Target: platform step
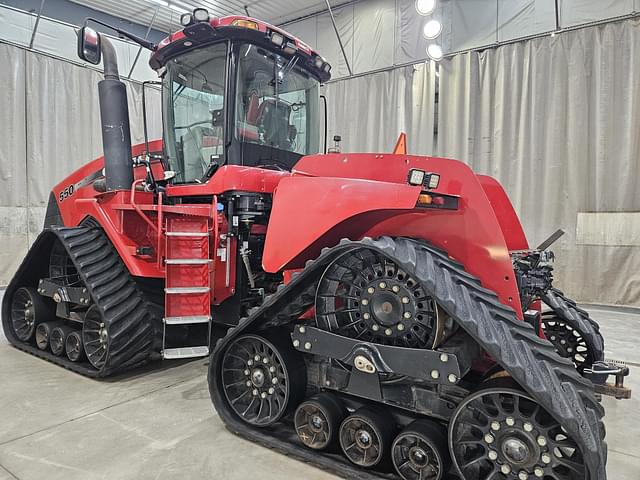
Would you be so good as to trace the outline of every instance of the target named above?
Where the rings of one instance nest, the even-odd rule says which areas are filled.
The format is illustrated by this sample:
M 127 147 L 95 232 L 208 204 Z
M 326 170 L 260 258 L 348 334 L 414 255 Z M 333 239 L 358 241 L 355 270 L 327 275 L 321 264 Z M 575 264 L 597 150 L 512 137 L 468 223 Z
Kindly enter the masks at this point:
M 184 258 L 186 259 L 166 259 L 165 261 L 167 265 L 202 265 L 210 263 L 211 259 L 188 258 L 190 259 Z
M 171 232 L 166 232 L 166 236 L 171 237 L 205 237 L 209 236 L 209 232 L 181 232 L 175 231 L 177 232 L 169 231 Z
M 211 316 L 188 316 L 170 317 L 166 317 L 164 320 L 166 324 L 171 325 L 185 325 L 192 324 L 209 323 L 211 319 Z
M 206 346 L 196 346 L 194 347 L 187 347 L 171 348 L 163 350 L 163 359 L 179 359 L 201 357 L 209 355 L 209 348 Z
M 165 288 L 165 294 L 202 294 L 210 292 L 210 287 L 172 287 L 170 288 Z

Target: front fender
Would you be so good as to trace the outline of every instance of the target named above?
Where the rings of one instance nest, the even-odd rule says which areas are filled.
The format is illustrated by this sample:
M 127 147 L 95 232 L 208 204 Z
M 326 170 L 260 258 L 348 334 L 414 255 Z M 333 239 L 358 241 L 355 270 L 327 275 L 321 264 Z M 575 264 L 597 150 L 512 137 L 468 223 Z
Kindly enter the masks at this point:
M 519 295 L 507 244 L 495 212 L 477 176 L 464 164 L 441 159 L 429 159 L 425 169 L 439 173 L 442 179 L 436 192 L 459 196 L 459 210 L 419 209 L 415 207 L 420 188 L 404 184 L 347 178 L 295 176 L 283 179 L 276 190 L 268 228 L 263 259 L 263 268 L 270 272 L 303 267 L 306 260 L 317 257 L 322 248 L 336 245 L 341 238 L 358 240 L 366 236 L 374 238 L 382 236 L 407 237 L 425 240 L 444 250 L 482 281 L 483 286 L 496 292 L 502 303 L 512 307 L 522 319 Z

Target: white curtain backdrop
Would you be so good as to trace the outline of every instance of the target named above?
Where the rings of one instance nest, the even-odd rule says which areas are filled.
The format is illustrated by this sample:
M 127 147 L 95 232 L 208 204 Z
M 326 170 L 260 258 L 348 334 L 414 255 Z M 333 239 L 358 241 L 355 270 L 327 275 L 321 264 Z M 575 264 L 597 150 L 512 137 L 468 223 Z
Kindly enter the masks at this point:
M 433 154 L 434 127 L 435 63 L 425 63 L 329 83 L 325 88 L 325 93 L 328 103 L 328 145 L 333 146 L 333 135 L 342 136 L 341 150 L 351 152 L 391 152 L 401 132 L 408 132 L 407 146 L 410 153 L 421 154 Z
M 468 162 L 476 171 L 497 177 L 505 186 L 523 222 L 530 241 L 535 246 L 556 229 L 563 228 L 567 233 L 554 247 L 557 257 L 556 272 L 557 284 L 577 300 L 598 303 L 640 305 L 640 242 L 615 240 L 618 236 L 589 231 L 603 228 L 603 222 L 585 222 L 577 235 L 576 224 L 579 212 L 603 212 L 608 228 L 625 231 L 624 221 L 628 216 L 608 212 L 640 212 L 640 21 L 628 20 L 487 50 L 460 55 L 441 63 L 438 132 L 438 154 Z M 593 237 L 614 239 L 593 244 Z
M 41 231 L 48 198 L 52 187 L 80 166 L 102 154 L 97 84 L 102 77 L 97 71 L 0 43 L 0 87 L 3 93 L 0 97 L 0 189 L 0 241 L 4 247 L 0 250 L 0 285 L 6 285 L 22 260 L 29 246 Z M 144 139 L 142 117 L 142 84 L 127 82 L 133 144 L 141 143 Z M 150 138 L 159 138 L 161 134 L 160 95 L 158 90 L 147 87 L 147 110 Z

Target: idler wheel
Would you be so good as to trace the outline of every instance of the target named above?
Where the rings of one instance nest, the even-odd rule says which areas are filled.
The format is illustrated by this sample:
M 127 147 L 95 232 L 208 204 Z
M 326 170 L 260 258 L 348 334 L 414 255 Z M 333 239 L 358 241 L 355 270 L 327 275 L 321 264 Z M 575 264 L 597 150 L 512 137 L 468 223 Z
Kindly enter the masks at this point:
M 344 407 L 336 396 L 332 394 L 324 392 L 314 396 L 299 405 L 294 416 L 294 424 L 297 435 L 304 445 L 315 450 L 324 450 L 334 443 L 337 438 L 340 426 L 346 415 L 346 411 Z
M 346 457 L 353 463 L 362 467 L 372 467 L 380 463 L 391 446 L 393 435 L 393 427 L 388 416 L 384 416 L 381 412 L 364 407 L 346 418 L 341 425 L 339 435 L 341 448 Z
M 50 335 L 50 345 L 52 353 L 57 356 L 60 356 L 64 353 L 66 340 L 69 334 L 75 330 L 67 325 L 62 325 L 52 329 Z
M 395 439 L 391 448 L 393 465 L 400 477 L 405 480 L 441 480 L 449 469 L 450 461 L 447 445 L 446 430 L 440 425 L 432 421 L 424 419 L 415 421 L 406 427 Z
M 73 331 L 66 336 L 65 346 L 66 354 L 70 361 L 77 362 L 81 360 L 84 356 L 84 349 L 82 339 L 82 335 L 80 331 Z
M 55 307 L 52 302 L 38 294 L 36 290 L 30 287 L 21 287 L 16 290 L 12 298 L 11 311 L 11 323 L 14 333 L 18 339 L 25 342 L 32 339 L 38 325 L 43 322 L 55 319 Z
M 271 425 L 276 422 L 303 397 L 306 383 L 306 373 L 303 360 L 297 351 L 281 338 L 268 339 L 258 335 L 244 335 L 236 339 L 227 347 L 222 359 L 222 382 L 226 398 L 235 414 L 248 424 L 260 427 Z

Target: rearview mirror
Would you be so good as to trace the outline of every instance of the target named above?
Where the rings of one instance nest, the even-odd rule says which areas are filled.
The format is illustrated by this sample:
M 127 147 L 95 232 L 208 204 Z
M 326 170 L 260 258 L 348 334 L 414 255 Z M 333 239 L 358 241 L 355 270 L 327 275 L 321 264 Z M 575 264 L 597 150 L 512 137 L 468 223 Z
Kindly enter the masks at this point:
M 78 32 L 78 54 L 79 58 L 94 65 L 100 64 L 101 59 L 101 39 L 99 34 L 94 30 L 84 25 Z

